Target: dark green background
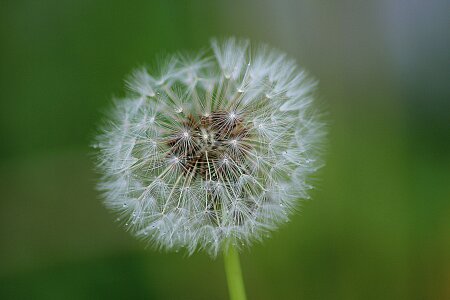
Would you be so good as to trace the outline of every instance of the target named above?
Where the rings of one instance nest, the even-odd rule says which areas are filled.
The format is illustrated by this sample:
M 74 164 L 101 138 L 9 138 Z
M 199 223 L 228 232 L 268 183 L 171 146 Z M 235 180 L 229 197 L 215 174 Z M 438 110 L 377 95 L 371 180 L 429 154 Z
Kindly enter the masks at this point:
M 320 80 L 320 101 L 329 114 L 329 137 L 325 168 L 321 171 L 312 200 L 304 203 L 301 213 L 262 244 L 256 245 L 241 255 L 249 299 L 450 299 L 450 34 L 449 4 L 446 0 L 416 1 L 389 0 L 379 1 L 174 1 L 2 0 L 0 6 L 0 299 L 228 299 L 221 257 L 215 260 L 201 253 L 191 257 L 157 252 L 131 237 L 114 222 L 114 218 L 102 205 L 94 188 L 96 176 L 92 170 L 89 145 L 102 111 L 108 107 L 112 96 L 124 94 L 123 79 L 133 68 L 145 63 L 152 65 L 158 56 L 185 49 L 191 51 L 206 47 L 211 37 L 235 35 L 269 43 L 286 51 Z

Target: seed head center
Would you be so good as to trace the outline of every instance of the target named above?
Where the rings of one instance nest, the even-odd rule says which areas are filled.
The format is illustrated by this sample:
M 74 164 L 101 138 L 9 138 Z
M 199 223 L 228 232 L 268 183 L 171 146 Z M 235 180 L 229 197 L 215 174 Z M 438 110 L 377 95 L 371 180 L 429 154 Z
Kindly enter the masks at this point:
M 168 140 L 166 145 L 170 147 L 170 155 L 178 156 L 183 164 L 184 173 L 188 176 L 194 177 L 199 176 L 207 180 L 216 180 L 223 177 L 225 173 L 234 170 L 225 170 L 231 166 L 239 169 L 241 173 L 245 173 L 246 151 L 251 147 L 244 141 L 248 140 L 250 124 L 246 124 L 241 116 L 233 112 L 219 110 L 208 114 L 198 115 L 197 116 L 189 115 L 182 121 L 181 132 L 174 132 Z

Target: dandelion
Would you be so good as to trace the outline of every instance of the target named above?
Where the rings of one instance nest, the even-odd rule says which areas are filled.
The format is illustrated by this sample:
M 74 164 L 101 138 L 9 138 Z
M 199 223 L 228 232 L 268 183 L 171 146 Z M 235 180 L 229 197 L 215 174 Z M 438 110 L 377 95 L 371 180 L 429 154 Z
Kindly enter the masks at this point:
M 239 294 L 239 280 L 233 283 L 233 278 L 240 278 L 236 249 L 261 240 L 286 220 L 302 199 L 308 198 L 309 178 L 321 166 L 318 158 L 319 142 L 323 134 L 322 126 L 313 107 L 313 95 L 316 83 L 286 55 L 265 45 L 251 48 L 248 41 L 231 38 L 222 42 L 212 40 L 212 55 L 184 56 L 179 55 L 169 59 L 160 69 L 158 74 L 149 74 L 146 69 L 139 69 L 126 81 L 130 92 L 126 99 L 117 100 L 110 119 L 103 126 L 95 144 L 99 148 L 97 165 L 102 177 L 99 187 L 104 194 L 106 206 L 117 212 L 126 229 L 157 247 L 168 250 L 184 249 L 190 254 L 198 250 L 204 250 L 214 257 L 223 249 L 231 286 L 238 286 L 229 292 Z

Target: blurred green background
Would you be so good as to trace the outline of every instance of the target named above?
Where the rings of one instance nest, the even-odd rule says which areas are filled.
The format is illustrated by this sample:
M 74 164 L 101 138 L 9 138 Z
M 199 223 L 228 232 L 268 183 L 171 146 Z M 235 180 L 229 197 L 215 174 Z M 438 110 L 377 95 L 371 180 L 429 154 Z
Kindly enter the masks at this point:
M 305 202 L 301 213 L 262 244 L 256 245 L 242 254 L 243 270 L 249 299 L 450 299 L 450 3 L 444 0 L 320 1 L 185 1 L 1 0 L 0 9 L 0 299 L 228 299 L 227 290 L 221 258 L 214 260 L 201 253 L 190 257 L 153 251 L 118 227 L 113 217 L 102 205 L 97 193 L 89 146 L 103 110 L 109 106 L 112 96 L 124 94 L 123 78 L 135 67 L 155 61 L 155 57 L 180 50 L 196 51 L 207 46 L 211 37 L 235 35 L 269 43 L 287 52 L 320 80 L 320 98 L 329 114 L 330 128 L 326 167 L 322 169 L 312 201 Z

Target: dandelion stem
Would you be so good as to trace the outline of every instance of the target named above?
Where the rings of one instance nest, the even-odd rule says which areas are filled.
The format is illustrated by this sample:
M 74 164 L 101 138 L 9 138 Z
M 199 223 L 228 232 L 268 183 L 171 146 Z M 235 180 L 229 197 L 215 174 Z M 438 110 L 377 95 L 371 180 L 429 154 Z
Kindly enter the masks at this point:
M 223 251 L 224 261 L 226 274 L 227 278 L 230 300 L 246 300 L 244 284 L 240 264 L 239 255 L 236 249 L 233 245 L 229 245 L 229 247 Z

